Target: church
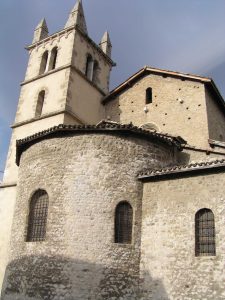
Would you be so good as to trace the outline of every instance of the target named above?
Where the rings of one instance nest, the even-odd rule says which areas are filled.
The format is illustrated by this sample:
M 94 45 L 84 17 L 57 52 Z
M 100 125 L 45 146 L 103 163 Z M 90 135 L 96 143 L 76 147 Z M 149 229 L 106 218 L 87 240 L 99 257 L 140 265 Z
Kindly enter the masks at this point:
M 207 77 L 164 70 L 145 66 L 109 92 L 110 72 L 116 65 L 111 56 L 112 45 L 107 31 L 97 45 L 89 36 L 81 0 L 78 0 L 70 13 L 64 28 L 60 31 L 50 35 L 44 18 L 35 29 L 32 44 L 27 47 L 29 58 L 25 79 L 21 84 L 21 91 L 10 143 L 3 181 L 0 187 L 0 285 L 2 300 L 100 300 L 104 299 L 137 300 L 214 300 L 225 299 L 225 192 L 225 103 L 213 80 Z

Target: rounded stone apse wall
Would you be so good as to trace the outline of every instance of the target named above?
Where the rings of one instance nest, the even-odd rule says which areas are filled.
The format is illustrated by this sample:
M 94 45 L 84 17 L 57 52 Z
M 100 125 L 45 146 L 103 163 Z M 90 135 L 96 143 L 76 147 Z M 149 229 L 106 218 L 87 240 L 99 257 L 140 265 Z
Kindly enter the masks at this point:
M 124 135 L 117 133 L 83 133 L 54 137 L 49 137 L 31 145 L 23 152 L 20 161 L 17 199 L 12 230 L 10 259 L 5 276 L 2 299 L 6 300 L 13 299 L 25 300 L 30 299 L 62 299 L 66 300 L 79 299 L 140 299 L 139 278 L 142 207 L 142 197 L 143 187 L 141 182 L 137 180 L 137 174 L 145 169 L 158 168 L 172 164 L 175 160 L 174 148 L 157 140 L 152 141 L 133 135 Z M 132 219 L 128 221 L 131 228 L 131 241 L 119 242 L 115 238 L 115 215 L 116 207 L 121 202 L 128 202 L 132 208 Z M 33 201 L 38 193 L 45 198 L 45 208 L 38 212 L 38 202 Z M 40 225 L 45 232 L 33 232 L 38 235 L 37 241 L 32 238 L 32 230 Z M 43 225 L 30 224 L 32 216 Z M 127 217 L 125 212 L 123 218 Z

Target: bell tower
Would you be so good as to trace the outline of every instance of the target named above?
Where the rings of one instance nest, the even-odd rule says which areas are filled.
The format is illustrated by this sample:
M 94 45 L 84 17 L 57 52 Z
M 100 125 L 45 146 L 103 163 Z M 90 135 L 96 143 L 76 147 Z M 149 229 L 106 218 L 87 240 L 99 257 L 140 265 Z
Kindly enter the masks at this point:
M 16 114 L 15 122 L 12 126 L 13 130 L 12 138 L 7 162 L 3 184 L 6 182 L 16 183 L 17 175 L 15 160 L 15 141 L 40 131 L 59 124 L 95 124 L 104 118 L 104 109 L 101 103 L 101 99 L 108 93 L 110 72 L 113 65 L 115 65 L 111 59 L 111 44 L 108 33 L 105 33 L 99 45 L 92 41 L 88 34 L 82 3 L 78 1 L 70 13 L 64 29 L 59 32 L 49 35 L 46 20 L 44 19 L 39 23 L 34 32 L 33 43 L 26 48 L 29 53 L 29 60 L 27 69 L 25 79 L 21 84 L 21 92 L 18 106 Z
M 7 259 L 8 251 L 6 246 L 9 241 L 10 232 L 13 215 L 13 210 L 16 197 L 17 175 L 18 170 L 15 163 L 16 155 L 16 140 L 21 139 L 53 126 L 61 124 L 95 124 L 105 117 L 104 107 L 101 103 L 102 98 L 108 93 L 111 67 L 115 65 L 111 58 L 111 54 L 105 44 L 105 37 L 104 40 L 104 46 L 96 44 L 88 35 L 82 2 L 79 0 L 70 13 L 65 26 L 62 30 L 56 33 L 49 35 L 48 27 L 45 19 L 41 20 L 35 29 L 32 44 L 26 47 L 29 54 L 29 59 L 25 78 L 21 85 L 21 91 L 14 124 L 12 126 L 12 135 L 5 170 L 3 181 L 0 190 L 0 206 L 4 209 L 0 210 L 1 228 L 0 240 L 4 241 L 4 245 L 0 245 L 0 254 L 3 263 L 0 266 L 0 287 L 4 271 L 4 262 L 7 263 Z

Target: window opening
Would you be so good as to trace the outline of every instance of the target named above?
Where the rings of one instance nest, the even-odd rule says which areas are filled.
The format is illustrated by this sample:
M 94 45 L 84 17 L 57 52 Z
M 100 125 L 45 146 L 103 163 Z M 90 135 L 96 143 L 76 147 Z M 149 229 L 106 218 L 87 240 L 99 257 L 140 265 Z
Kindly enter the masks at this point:
M 195 219 L 195 252 L 196 256 L 215 256 L 216 254 L 215 237 L 215 232 L 214 217 L 213 212 L 209 209 L 204 208 L 204 209 L 199 210 L 196 214 Z
M 131 206 L 128 202 L 122 202 L 117 205 L 115 213 L 115 243 L 121 243 L 128 244 L 132 242 L 132 232 L 133 214 L 133 210 Z
M 94 62 L 91 55 L 88 55 L 86 63 L 86 68 L 85 75 L 86 75 L 88 79 L 92 81 L 93 77 L 93 72 Z
M 58 48 L 56 47 L 54 47 L 51 52 L 51 56 L 49 66 L 49 70 L 52 70 L 56 68 L 56 64 L 58 52 Z
M 43 55 L 42 56 L 41 63 L 40 67 L 39 74 L 40 75 L 46 72 L 47 67 L 48 55 L 48 51 L 45 51 Z
M 47 219 L 48 209 L 48 196 L 45 190 L 39 190 L 35 192 L 35 193 L 32 197 L 30 204 L 29 213 L 28 227 L 27 234 L 27 241 L 30 242 L 43 241 L 45 240 L 46 232 Z
M 148 104 L 152 103 L 152 87 L 151 89 L 150 87 L 146 89 L 146 104 Z
M 45 92 L 44 90 L 40 92 L 38 96 L 37 104 L 36 106 L 35 117 L 40 117 L 42 113 L 43 107 L 45 96 Z

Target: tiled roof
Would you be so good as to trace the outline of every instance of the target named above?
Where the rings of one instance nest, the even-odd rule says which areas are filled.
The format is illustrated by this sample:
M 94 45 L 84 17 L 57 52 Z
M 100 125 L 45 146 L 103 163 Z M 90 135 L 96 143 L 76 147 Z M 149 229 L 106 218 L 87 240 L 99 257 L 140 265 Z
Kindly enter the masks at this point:
M 179 165 L 171 166 L 160 169 L 146 170 L 138 174 L 138 178 L 141 180 L 154 179 L 167 176 L 168 175 L 173 175 L 183 173 L 193 172 L 202 170 L 206 170 L 223 167 L 225 168 L 225 159 L 219 159 L 221 160 L 216 160 L 204 162 L 199 162 L 193 163 L 186 165 Z
M 133 125 L 132 123 L 128 124 L 122 124 L 111 122 L 106 121 L 102 121 L 96 125 L 65 125 L 61 124 L 27 137 L 23 139 L 17 140 L 16 144 L 17 148 L 17 152 L 16 163 L 19 164 L 21 154 L 26 146 L 49 137 L 53 135 L 71 133 L 71 132 L 76 133 L 80 132 L 85 133 L 89 133 L 93 132 L 95 133 L 106 132 L 104 133 L 111 132 L 119 132 L 122 134 L 137 134 L 143 137 L 153 139 L 172 145 L 176 147 L 180 150 L 182 150 L 182 145 L 187 143 L 180 137 L 174 137 L 170 135 L 142 129 L 138 127 Z
M 197 75 L 190 74 L 179 72 L 160 69 L 147 66 L 144 67 L 137 72 L 131 76 L 129 78 L 114 89 L 107 95 L 103 98 L 102 103 L 104 104 L 113 99 L 122 92 L 128 88 L 133 84 L 139 80 L 139 79 L 148 74 L 158 74 L 158 75 L 174 77 L 184 79 L 201 82 L 208 86 L 210 90 L 214 93 L 216 98 L 221 106 L 222 104 L 223 109 L 225 109 L 225 105 L 224 100 L 213 80 L 210 78 Z

